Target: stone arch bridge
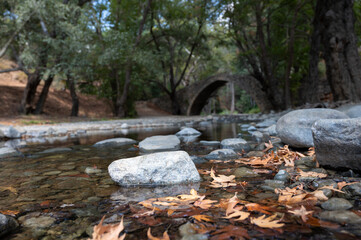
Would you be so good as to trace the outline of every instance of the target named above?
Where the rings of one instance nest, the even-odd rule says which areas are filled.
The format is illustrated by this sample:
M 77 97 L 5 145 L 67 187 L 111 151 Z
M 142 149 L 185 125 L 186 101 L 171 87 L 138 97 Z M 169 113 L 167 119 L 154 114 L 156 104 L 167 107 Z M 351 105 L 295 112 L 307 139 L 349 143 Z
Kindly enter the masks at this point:
M 212 76 L 188 86 L 176 92 L 181 106 L 181 115 L 199 115 L 204 106 L 206 105 L 208 100 L 212 95 L 216 91 L 230 81 L 239 82 L 239 86 L 249 94 L 259 107 L 261 111 L 267 111 L 271 109 L 271 105 L 270 105 L 264 92 L 261 88 L 261 86 L 257 80 L 251 76 L 247 75 L 237 75 L 224 73 Z M 156 105 L 165 110 L 171 112 L 171 103 L 169 97 L 165 95 L 165 97 L 154 99 L 153 101 Z

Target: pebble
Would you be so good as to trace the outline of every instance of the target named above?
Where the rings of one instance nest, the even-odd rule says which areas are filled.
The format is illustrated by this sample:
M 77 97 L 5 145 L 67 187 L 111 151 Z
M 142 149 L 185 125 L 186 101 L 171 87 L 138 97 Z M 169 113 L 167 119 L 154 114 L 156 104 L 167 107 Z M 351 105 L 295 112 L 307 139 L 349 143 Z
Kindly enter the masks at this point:
M 56 220 L 54 218 L 47 216 L 40 216 L 38 217 L 33 217 L 25 220 L 21 223 L 26 227 L 35 228 L 47 228 L 51 226 Z
M 286 181 L 290 179 L 290 174 L 285 170 L 279 170 L 279 172 L 275 175 L 274 180 Z
M 86 167 L 84 171 L 86 174 L 97 174 L 102 172 L 102 170 L 97 168 L 91 167 Z
M 46 172 L 42 175 L 48 176 L 57 175 L 63 172 L 56 170 L 53 171 Z

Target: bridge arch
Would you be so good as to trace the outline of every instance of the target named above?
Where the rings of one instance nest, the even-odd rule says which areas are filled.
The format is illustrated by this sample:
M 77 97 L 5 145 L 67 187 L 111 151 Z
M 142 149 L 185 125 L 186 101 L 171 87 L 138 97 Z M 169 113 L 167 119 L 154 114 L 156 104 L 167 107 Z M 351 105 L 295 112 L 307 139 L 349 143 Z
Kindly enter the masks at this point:
M 201 111 L 206 104 L 208 99 L 212 96 L 213 93 L 223 86 L 228 82 L 232 81 L 236 81 L 241 82 L 240 86 L 251 96 L 258 106 L 262 112 L 267 112 L 272 109 L 272 107 L 268 100 L 264 91 L 262 91 L 260 83 L 256 79 L 251 76 L 247 75 L 243 76 L 241 75 L 223 74 L 218 74 L 196 83 L 188 87 L 188 91 L 193 92 L 187 96 L 192 96 L 189 102 L 188 107 L 186 113 L 188 115 L 200 115 Z

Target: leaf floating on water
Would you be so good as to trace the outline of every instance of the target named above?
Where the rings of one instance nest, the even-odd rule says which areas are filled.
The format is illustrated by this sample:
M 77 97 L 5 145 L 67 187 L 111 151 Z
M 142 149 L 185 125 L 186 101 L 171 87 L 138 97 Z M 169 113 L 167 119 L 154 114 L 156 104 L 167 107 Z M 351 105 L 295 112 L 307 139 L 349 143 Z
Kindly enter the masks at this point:
M 93 238 L 88 240 L 122 240 L 124 239 L 126 235 L 125 233 L 119 237 L 120 233 L 124 230 L 123 220 L 123 216 L 121 222 L 117 225 L 118 224 L 112 225 L 103 225 L 103 222 L 105 218 L 105 216 L 103 216 L 103 217 L 99 224 L 95 226 L 94 227 L 92 237 Z
M 272 143 L 269 139 L 269 143 L 265 143 L 266 149 L 263 150 L 263 152 L 266 152 L 274 147 L 272 144 Z
M 242 221 L 248 218 L 250 214 L 249 212 L 239 211 L 234 211 L 233 213 L 225 217 L 222 218 L 229 219 L 238 217 L 239 218 L 235 220 L 238 221 Z
M 193 201 L 194 199 L 194 201 L 201 198 L 203 196 L 198 195 L 197 191 L 195 189 L 191 189 L 190 194 L 191 195 L 178 195 L 179 198 L 183 200 L 189 200 Z
M 260 227 L 265 228 L 279 228 L 285 225 L 283 224 L 285 223 L 279 223 L 280 220 L 273 220 L 276 216 L 276 214 L 266 218 L 265 219 L 266 215 L 263 215 L 257 218 L 250 218 L 251 222 L 252 223 Z
M 207 199 L 203 200 L 204 197 L 198 200 L 194 203 L 194 206 L 202 208 L 202 209 L 207 210 L 212 207 L 212 204 L 218 202 L 215 200 L 211 200 Z
M 297 169 L 299 176 L 296 177 L 297 181 L 300 177 L 311 177 L 322 178 L 326 178 L 327 176 L 327 174 L 314 172 L 310 171 L 309 172 L 305 172 L 298 168 Z
M 297 216 L 301 217 L 301 218 L 303 221 L 304 222 L 308 221 L 307 220 L 307 215 L 311 214 L 314 212 L 312 211 L 307 211 L 305 207 L 302 205 L 300 209 L 296 209 L 292 211 L 288 210 L 290 211 L 287 211 Z
M 210 175 L 213 179 L 210 186 L 214 188 L 224 188 L 232 186 L 236 186 L 237 184 L 235 181 L 235 176 L 233 175 L 228 176 L 222 175 L 218 175 L 218 177 L 216 176 L 214 171 L 212 167 Z
M 147 235 L 148 239 L 153 240 L 170 240 L 169 236 L 166 230 L 165 232 L 164 232 L 162 237 L 160 238 L 152 236 L 151 232 L 151 228 L 149 228 L 147 232 Z

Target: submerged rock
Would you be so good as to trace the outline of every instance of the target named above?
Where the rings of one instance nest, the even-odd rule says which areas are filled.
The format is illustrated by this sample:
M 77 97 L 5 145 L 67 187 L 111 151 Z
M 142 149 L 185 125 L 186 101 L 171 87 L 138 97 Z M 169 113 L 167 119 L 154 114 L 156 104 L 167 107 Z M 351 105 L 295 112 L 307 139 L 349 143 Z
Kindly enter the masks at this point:
M 321 204 L 321 207 L 326 210 L 346 210 L 352 208 L 353 206 L 349 201 L 343 198 L 338 198 L 334 197 Z
M 180 141 L 178 137 L 174 135 L 167 135 L 163 136 L 155 136 L 149 137 L 145 139 L 139 143 L 139 148 L 141 152 L 148 153 L 158 152 L 167 151 L 172 151 L 179 150 L 180 146 Z
M 241 138 L 228 138 L 230 139 L 225 139 L 221 141 L 221 148 L 226 149 L 231 149 L 235 151 L 240 151 L 245 150 L 243 151 L 248 151 L 250 150 L 250 146 L 247 141 Z
M 239 156 L 234 150 L 230 149 L 218 149 L 213 151 L 204 157 L 209 160 L 215 159 L 213 160 L 225 160 L 238 158 Z
M 322 119 L 345 119 L 349 118 L 347 115 L 339 111 L 330 109 L 304 109 L 302 110 L 297 110 L 289 112 L 278 120 L 276 128 L 277 133 L 284 143 L 294 147 L 298 147 L 303 148 L 310 147 L 314 146 L 312 135 L 311 127 L 317 120 Z
M 238 178 L 247 177 L 257 177 L 260 175 L 258 174 L 251 169 L 246 167 L 239 167 L 241 168 L 237 168 L 233 173 L 233 175 L 236 175 L 234 176 Z
M 361 217 L 354 213 L 350 211 L 346 211 L 340 210 L 342 211 L 324 211 L 319 214 L 319 218 L 323 220 L 331 221 L 336 222 L 342 224 L 346 223 L 349 224 L 361 224 Z
M 151 186 L 168 185 L 181 183 L 196 182 L 200 181 L 200 176 L 193 162 L 187 153 L 183 151 L 177 151 L 175 152 L 167 152 L 155 153 L 147 155 L 117 160 L 111 163 L 108 168 L 109 173 L 112 180 L 123 186 L 131 186 L 138 185 Z
M 111 138 L 113 139 L 108 139 L 101 141 L 98 142 L 93 145 L 93 146 L 98 147 L 115 147 L 127 145 L 135 144 L 138 142 L 134 140 L 129 138 Z
M 57 148 L 53 148 L 45 150 L 39 153 L 43 154 L 56 153 L 65 152 L 72 151 L 72 149 L 70 148 L 64 147 L 61 147 Z
M 19 224 L 18 223 L 15 219 L 11 217 L 6 215 L 0 214 L 0 237 L 5 235 L 9 233 L 18 228 Z
M 351 119 L 326 119 L 318 120 L 312 127 L 314 141 L 317 159 L 320 164 L 335 167 L 341 167 L 361 170 L 361 118 L 353 118 Z

